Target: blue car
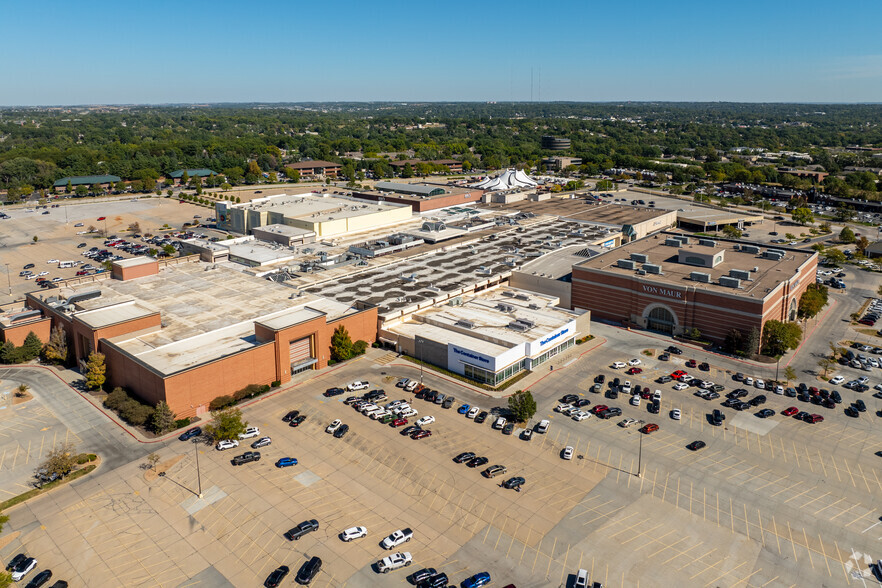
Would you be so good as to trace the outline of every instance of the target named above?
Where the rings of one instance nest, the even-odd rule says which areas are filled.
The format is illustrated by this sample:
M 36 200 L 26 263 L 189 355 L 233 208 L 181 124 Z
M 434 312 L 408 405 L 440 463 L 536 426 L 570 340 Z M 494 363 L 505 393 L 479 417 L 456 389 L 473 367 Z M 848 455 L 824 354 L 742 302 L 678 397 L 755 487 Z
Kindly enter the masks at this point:
M 193 438 L 201 435 L 202 431 L 200 427 L 195 427 L 190 429 L 189 429 L 179 436 L 179 440 L 186 441 Z
M 477 574 L 464 580 L 461 584 L 462 588 L 478 588 L 486 585 L 490 583 L 491 579 L 489 572 L 481 572 Z
M 275 465 L 278 468 L 293 466 L 298 464 L 298 460 L 295 458 L 289 457 L 285 457 L 278 460 Z
M 470 404 L 464 404 L 459 407 L 458 412 L 460 414 L 466 414 L 470 408 Z

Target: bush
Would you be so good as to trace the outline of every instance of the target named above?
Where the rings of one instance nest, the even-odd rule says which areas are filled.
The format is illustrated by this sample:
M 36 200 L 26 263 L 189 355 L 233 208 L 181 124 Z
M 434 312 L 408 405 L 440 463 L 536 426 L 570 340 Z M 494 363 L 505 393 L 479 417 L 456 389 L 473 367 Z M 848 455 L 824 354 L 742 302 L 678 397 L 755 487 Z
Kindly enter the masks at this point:
M 154 410 L 151 406 L 143 404 L 135 399 L 130 398 L 120 407 L 119 412 L 120 417 L 124 419 L 129 424 L 135 426 L 143 426 L 153 414 Z
M 177 429 L 183 428 L 189 426 L 192 420 L 188 417 L 181 419 L 177 419 L 175 422 L 174 428 Z
M 275 388 L 280 387 L 281 383 L 281 381 L 276 380 L 271 383 L 271 388 Z
M 124 389 L 120 387 L 116 387 L 104 400 L 103 405 L 107 408 L 118 411 L 129 398 L 128 394 L 126 393 Z
M 213 411 L 222 409 L 235 403 L 234 398 L 228 395 L 224 395 L 216 398 L 212 400 L 209 404 L 209 409 Z
M 89 462 L 95 461 L 98 457 L 94 454 L 90 454 L 82 453 L 76 456 L 76 462 L 79 466 Z
M 367 342 L 363 340 L 358 340 L 353 344 L 351 353 L 353 357 L 360 355 L 365 353 L 368 346 Z

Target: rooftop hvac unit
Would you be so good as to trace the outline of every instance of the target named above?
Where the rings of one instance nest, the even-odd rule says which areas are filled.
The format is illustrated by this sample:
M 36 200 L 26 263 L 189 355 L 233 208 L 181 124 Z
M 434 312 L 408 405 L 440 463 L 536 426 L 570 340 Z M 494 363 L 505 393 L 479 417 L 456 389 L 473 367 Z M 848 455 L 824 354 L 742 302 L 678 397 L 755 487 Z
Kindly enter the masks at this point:
M 535 322 L 529 319 L 519 318 L 518 321 L 526 325 L 531 328 L 535 327 L 536 326 Z
M 711 275 L 707 273 L 699 272 L 690 272 L 690 279 L 693 281 L 705 283 L 711 283 Z
M 630 259 L 636 262 L 641 263 L 645 263 L 649 260 L 646 254 L 636 253 L 631 253 L 630 255 Z
M 464 319 L 460 319 L 454 324 L 457 326 L 463 327 L 469 329 L 473 329 L 476 325 L 471 321 Z
M 641 267 L 648 273 L 661 275 L 663 274 L 661 265 L 653 264 L 645 264 Z
M 669 246 L 680 247 L 682 244 L 680 240 L 678 239 L 672 238 L 668 238 L 664 240 L 664 245 Z
M 731 269 L 729 272 L 729 276 L 741 280 L 750 280 L 750 272 L 745 270 Z
M 784 252 L 769 250 L 765 252 L 764 257 L 775 261 L 780 261 L 784 256 Z
M 516 294 L 515 298 L 519 300 L 527 301 L 530 299 L 528 295 L 524 294 Z
M 541 308 L 540 307 L 538 304 L 532 303 L 528 305 L 528 307 L 533 310 L 537 310 Z
M 716 245 L 716 241 L 709 239 L 699 239 L 698 243 L 702 246 L 715 247 Z
M 736 288 L 736 289 L 741 287 L 741 280 L 732 277 L 724 276 L 719 277 L 719 284 L 725 287 Z
M 684 235 L 678 235 L 674 237 L 674 238 L 678 240 L 683 244 L 681 245 L 688 245 L 690 242 L 689 237 Z
M 618 267 L 631 270 L 636 269 L 636 262 L 632 260 L 620 259 L 615 263 Z
M 733 247 L 734 250 L 736 251 L 740 251 L 741 247 L 739 244 L 735 244 Z
M 514 306 L 502 303 L 499 303 L 496 308 L 503 312 L 512 312 L 516 309 L 515 308 Z
M 759 270 L 758 266 L 755 266 L 752 270 L 753 273 L 755 273 L 759 271 Z
M 741 250 L 743 252 L 750 254 L 759 254 L 760 252 L 760 247 L 751 245 L 742 245 Z
M 636 271 L 637 275 L 646 275 L 646 270 L 642 269 L 640 269 Z
M 523 323 L 519 321 L 512 321 L 507 326 L 512 329 L 521 332 L 527 331 L 530 327 Z

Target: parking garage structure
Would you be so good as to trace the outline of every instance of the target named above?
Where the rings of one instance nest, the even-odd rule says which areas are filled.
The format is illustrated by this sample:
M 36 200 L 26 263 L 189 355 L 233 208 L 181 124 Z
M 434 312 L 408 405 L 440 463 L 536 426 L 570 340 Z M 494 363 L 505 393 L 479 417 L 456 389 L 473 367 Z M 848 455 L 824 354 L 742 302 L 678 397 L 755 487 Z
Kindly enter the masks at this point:
M 572 300 L 574 308 L 589 309 L 595 319 L 677 335 L 694 328 L 699 330 L 703 339 L 722 342 L 733 328 L 745 334 L 756 328 L 760 333 L 768 320 L 791 321 L 796 319 L 799 299 L 809 285 L 815 282 L 818 257 L 816 252 L 790 248 L 777 248 L 737 241 L 697 238 L 678 233 L 666 232 L 645 238 L 573 265 Z
M 575 312 L 558 307 L 558 298 L 510 288 L 499 288 L 414 314 L 406 321 L 381 331 L 380 340 L 395 347 L 401 352 L 483 384 L 497 386 L 519 374 L 552 362 L 554 357 L 573 346 L 577 338 L 586 336 L 589 330 L 590 312 Z

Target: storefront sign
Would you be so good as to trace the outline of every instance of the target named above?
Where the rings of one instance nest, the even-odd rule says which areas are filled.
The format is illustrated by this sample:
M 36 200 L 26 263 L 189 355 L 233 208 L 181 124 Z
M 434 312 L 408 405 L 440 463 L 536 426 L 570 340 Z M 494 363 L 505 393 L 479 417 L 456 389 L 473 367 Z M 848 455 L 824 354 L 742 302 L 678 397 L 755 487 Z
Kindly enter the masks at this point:
M 660 288 L 653 286 L 649 286 L 644 284 L 642 287 L 644 293 L 669 297 L 672 298 L 682 299 L 682 293 L 683 292 L 671 289 Z
M 470 359 L 481 362 L 485 364 L 490 364 L 490 359 L 486 357 L 470 351 L 460 348 L 456 346 L 450 345 L 450 347 L 454 354 Z
M 567 327 L 562 330 L 544 339 L 540 340 L 539 345 L 543 346 L 551 342 L 569 332 L 569 327 Z

